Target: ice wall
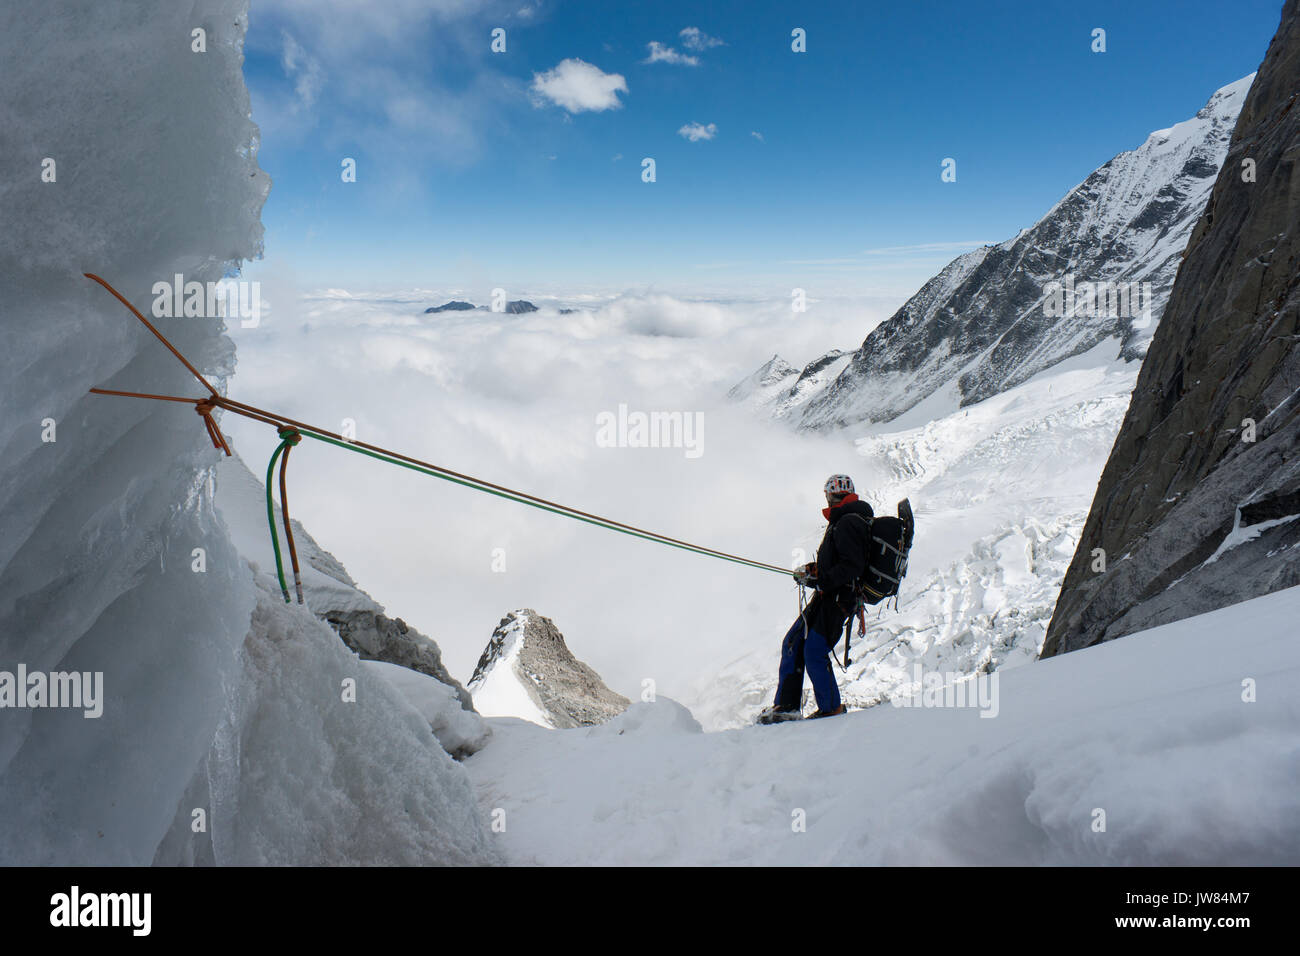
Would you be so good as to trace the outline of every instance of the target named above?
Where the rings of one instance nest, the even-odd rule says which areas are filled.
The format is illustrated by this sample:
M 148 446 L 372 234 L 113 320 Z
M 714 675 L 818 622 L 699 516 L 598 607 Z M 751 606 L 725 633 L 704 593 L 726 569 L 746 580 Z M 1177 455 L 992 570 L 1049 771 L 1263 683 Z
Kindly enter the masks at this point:
M 197 395 L 189 375 L 114 300 L 80 273 L 99 272 L 146 311 L 153 282 L 179 272 L 199 281 L 220 279 L 227 263 L 259 254 L 262 229 L 258 218 L 270 181 L 255 165 L 256 136 L 240 69 L 246 2 L 96 4 L 24 1 L 0 9 L 0 111 L 0 264 L 5 345 L 0 360 L 0 669 L 103 671 L 104 716 L 86 720 L 78 710 L 0 710 L 0 862 L 149 862 L 222 710 L 252 605 L 251 586 L 213 518 L 206 470 L 215 459 L 206 437 L 183 407 L 88 395 L 91 385 Z M 231 348 L 215 319 L 163 320 L 164 330 L 219 382 L 232 366 Z M 207 572 L 191 573 L 190 554 L 198 546 L 207 551 Z M 205 29 L 207 53 L 191 52 L 191 29 Z
M 415 710 L 381 681 L 361 675 L 357 709 L 339 713 L 339 684 L 356 659 L 304 609 L 271 610 L 212 507 L 212 467 L 217 458 L 195 414 L 184 406 L 86 394 L 91 385 L 195 396 L 201 391 L 185 370 L 83 271 L 101 274 L 148 315 L 153 284 L 181 272 L 187 280 L 212 281 L 261 251 L 260 211 L 271 182 L 255 163 L 258 139 L 241 70 L 247 0 L 92 4 L 70 0 L 15 0 L 0 6 L 0 329 L 0 670 L 103 672 L 103 716 L 87 720 L 82 710 L 0 707 L 0 863 L 463 861 L 490 859 L 464 774 L 442 752 Z M 233 349 L 217 318 L 163 319 L 158 325 L 220 389 L 233 369 Z M 207 832 L 192 836 L 192 811 L 209 814 Z M 204 548 L 206 571 L 192 570 L 195 548 Z M 195 30 L 203 30 L 204 52 L 195 51 Z

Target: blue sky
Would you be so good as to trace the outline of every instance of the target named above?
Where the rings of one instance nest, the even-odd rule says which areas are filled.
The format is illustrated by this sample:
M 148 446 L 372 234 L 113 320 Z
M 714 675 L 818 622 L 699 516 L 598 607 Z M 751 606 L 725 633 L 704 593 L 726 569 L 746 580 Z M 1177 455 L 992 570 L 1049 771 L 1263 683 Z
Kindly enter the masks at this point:
M 266 269 L 288 271 L 305 283 L 353 288 L 432 286 L 483 295 L 493 286 L 567 293 L 651 288 L 682 293 L 787 294 L 792 285 L 841 294 L 906 294 L 973 243 L 1003 240 L 1038 219 L 1062 194 L 1115 153 L 1138 146 L 1149 132 L 1193 116 L 1214 90 L 1255 70 L 1279 21 L 1280 0 L 1144 2 L 638 3 L 466 0 L 253 0 L 244 68 L 262 137 L 260 161 L 275 182 L 265 209 Z M 342 158 L 357 160 L 357 183 L 340 181 Z M 791 52 L 791 30 L 806 30 L 807 53 Z M 655 158 L 657 182 L 641 182 L 642 158 Z M 957 160 L 957 182 L 942 183 L 940 163 Z M 491 52 L 492 29 L 505 29 L 506 53 Z M 1092 53 L 1092 30 L 1106 29 L 1106 53 Z

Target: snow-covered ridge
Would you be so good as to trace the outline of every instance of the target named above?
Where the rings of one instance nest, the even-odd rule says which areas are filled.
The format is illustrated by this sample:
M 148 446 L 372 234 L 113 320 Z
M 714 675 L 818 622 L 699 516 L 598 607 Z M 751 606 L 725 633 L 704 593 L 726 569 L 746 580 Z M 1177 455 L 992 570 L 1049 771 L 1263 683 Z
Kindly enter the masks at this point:
M 772 417 L 815 429 L 894 420 L 934 394 L 955 385 L 957 403 L 969 406 L 1018 383 L 1109 338 L 1119 339 L 1117 354 L 1128 361 L 1141 358 L 1154 334 L 1189 237 L 1208 199 L 1253 74 L 1217 91 L 1195 117 L 1150 135 L 1137 149 L 1120 153 L 1067 193 L 1033 227 L 1000 244 L 975 250 L 954 260 L 866 339 L 847 365 L 831 382 L 799 384 L 799 374 L 769 368 L 761 392 L 750 399 Z M 1055 318 L 1045 305 L 1054 284 L 1099 283 L 1150 293 L 1150 307 L 1130 305 L 1129 314 L 1111 315 L 1106 308 L 1079 308 Z

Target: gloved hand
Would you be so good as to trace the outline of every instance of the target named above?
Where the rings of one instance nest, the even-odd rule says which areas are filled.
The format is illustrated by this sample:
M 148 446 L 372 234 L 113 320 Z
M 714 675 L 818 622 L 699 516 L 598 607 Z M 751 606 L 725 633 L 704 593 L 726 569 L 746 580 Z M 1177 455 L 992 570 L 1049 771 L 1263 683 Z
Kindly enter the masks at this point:
M 794 579 L 799 585 L 812 588 L 816 587 L 816 579 L 817 567 L 814 561 L 793 572 Z

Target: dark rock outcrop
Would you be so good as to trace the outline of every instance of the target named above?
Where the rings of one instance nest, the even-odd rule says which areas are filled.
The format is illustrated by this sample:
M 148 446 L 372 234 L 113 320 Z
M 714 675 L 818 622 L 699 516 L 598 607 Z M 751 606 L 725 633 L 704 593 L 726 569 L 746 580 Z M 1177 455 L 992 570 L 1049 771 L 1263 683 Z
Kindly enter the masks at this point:
M 436 307 L 431 307 L 424 310 L 424 314 L 433 314 L 452 311 L 467 311 L 480 310 L 484 308 L 462 300 L 453 300 Z M 524 314 L 539 311 L 536 305 L 526 300 L 511 300 L 506 303 L 503 311 L 507 314 Z M 570 312 L 575 310 L 561 310 Z
M 530 609 L 521 609 L 510 613 L 500 621 L 478 663 L 469 683 L 470 693 L 477 693 L 491 681 L 516 681 L 552 727 L 560 729 L 600 724 L 623 712 L 631 703 L 628 699 L 610 690 L 595 671 L 572 654 L 552 621 Z
M 471 694 L 445 669 L 437 643 L 411 628 L 400 618 L 395 619 L 371 609 L 350 609 L 345 611 L 324 609 L 318 615 L 333 627 L 345 645 L 362 659 L 387 662 L 428 675 L 451 687 L 465 710 L 474 711 Z
M 1042 653 L 1051 656 L 1300 584 L 1300 108 L 1300 0 L 1286 0 L 1280 26 L 1246 100 L 1210 201 L 1191 237 L 1160 326 L 1146 356 L 1126 418 L 1103 475 L 1074 560 L 1066 576 Z M 1107 569 L 1094 573 L 1095 548 L 1104 551 Z
M 452 300 L 440 306 L 427 308 L 424 314 L 428 314 L 439 313 L 447 311 L 466 311 L 473 310 L 477 307 L 471 303 L 459 300 Z

